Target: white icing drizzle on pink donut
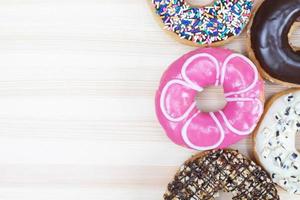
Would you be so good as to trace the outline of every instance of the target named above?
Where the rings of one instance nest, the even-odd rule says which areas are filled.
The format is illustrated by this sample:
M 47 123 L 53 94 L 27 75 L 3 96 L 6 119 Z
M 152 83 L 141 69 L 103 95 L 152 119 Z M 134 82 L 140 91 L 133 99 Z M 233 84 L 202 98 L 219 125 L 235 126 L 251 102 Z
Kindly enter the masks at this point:
M 225 128 L 237 135 L 242 136 L 250 134 L 254 129 L 263 111 L 263 104 L 260 98 L 261 90 L 258 96 L 248 95 L 249 92 L 257 87 L 259 79 L 259 75 L 255 66 L 249 59 L 244 56 L 234 53 L 228 55 L 223 62 L 223 65 L 219 65 L 222 63 L 213 55 L 206 52 L 204 53 L 198 53 L 186 59 L 181 67 L 180 74 L 183 79 L 171 79 L 167 81 L 161 91 L 159 99 L 159 107 L 164 117 L 171 122 L 167 123 L 178 123 L 182 124 L 181 131 L 180 130 L 181 137 L 186 145 L 191 148 L 198 150 L 205 150 L 217 148 L 224 142 L 225 136 Z M 230 64 L 231 70 L 239 67 L 238 64 L 240 63 L 245 65 L 247 70 L 252 70 L 253 80 L 247 87 L 237 91 L 225 91 L 225 97 L 228 103 L 233 102 L 231 103 L 239 104 L 250 103 L 254 104 L 252 112 L 256 111 L 254 116 L 258 116 L 254 123 L 251 123 L 247 130 L 240 130 L 231 124 L 223 110 L 208 113 L 212 120 L 203 122 L 208 127 L 214 126 L 215 127 L 214 131 L 218 132 L 219 136 L 217 140 L 214 144 L 209 144 L 200 146 L 193 143 L 190 134 L 198 134 L 188 130 L 188 129 L 193 122 L 193 120 L 197 118 L 204 113 L 199 110 L 196 105 L 196 100 L 193 100 L 188 108 L 182 113 L 179 107 L 178 108 L 182 114 L 179 116 L 172 116 L 166 107 L 166 100 L 169 89 L 175 85 L 182 85 L 186 90 L 190 90 L 195 92 L 189 92 L 190 96 L 198 92 L 202 92 L 207 85 L 202 86 L 200 82 L 193 81 L 190 77 L 198 79 L 196 74 L 188 75 L 187 72 L 190 66 L 196 68 L 197 66 L 192 63 L 198 59 L 205 59 L 205 62 L 211 62 L 215 68 L 215 76 L 213 85 L 217 86 L 219 85 L 223 86 L 225 83 L 226 73 L 228 73 L 229 62 Z M 245 85 L 247 83 L 240 83 Z M 236 75 L 240 77 L 240 74 Z M 236 62 L 233 60 L 237 59 Z M 162 124 L 164 123 L 160 120 Z
M 238 92 L 233 92 L 225 93 L 226 98 L 227 97 L 233 95 L 241 94 L 246 92 L 252 89 L 256 84 L 258 80 L 258 72 L 255 65 L 247 58 L 244 56 L 239 54 L 233 53 L 225 59 L 222 70 L 221 79 L 221 85 L 225 84 L 224 83 L 225 75 L 227 67 L 229 61 L 234 58 L 237 57 L 242 59 L 249 64 L 249 66 L 253 69 L 254 75 L 254 80 L 251 85 L 246 88 L 245 89 Z
M 182 67 L 181 74 L 183 78 L 186 82 L 190 84 L 190 86 L 199 92 L 203 91 L 203 88 L 196 85 L 187 77 L 186 72 L 188 66 L 196 59 L 202 57 L 206 57 L 210 59 L 215 64 L 216 70 L 216 79 L 215 86 L 217 86 L 219 81 L 220 69 L 219 63 L 216 58 L 211 55 L 207 53 L 199 53 L 201 54 L 197 54 L 187 59 L 185 63 L 184 63 Z
M 240 131 L 236 129 L 229 123 L 227 118 L 223 112 L 224 111 L 218 111 L 221 115 L 228 128 L 233 132 L 238 135 L 248 135 L 253 132 L 253 131 L 256 127 L 256 124 L 253 125 L 249 130 L 245 131 Z M 257 101 L 259 106 L 258 113 L 262 114 L 263 112 L 263 106 L 260 100 L 255 98 L 256 99 L 248 98 L 226 98 L 227 102 L 232 102 L 232 101 L 236 102 L 247 101 Z
M 187 145 L 191 148 L 198 150 L 208 150 L 216 148 L 222 143 L 225 137 L 225 133 L 224 130 L 219 121 L 213 112 L 209 112 L 209 114 L 212 118 L 218 127 L 220 131 L 220 139 L 213 145 L 204 147 L 200 147 L 192 143 L 189 138 L 187 132 L 187 128 L 190 124 L 193 119 L 198 115 L 200 111 L 199 111 L 191 117 L 184 125 L 182 129 L 182 135 L 183 139 Z
M 165 117 L 169 120 L 174 122 L 178 122 L 181 121 L 187 117 L 191 112 L 195 107 L 196 109 L 196 102 L 193 102 L 183 115 L 179 117 L 175 118 L 169 115 L 166 110 L 164 101 L 167 91 L 171 85 L 175 84 L 179 84 L 188 87 L 190 87 L 191 86 L 187 83 L 181 80 L 177 80 L 175 79 L 170 81 L 169 81 L 163 89 L 161 95 L 160 101 L 161 109 Z M 196 90 L 200 92 L 203 90 L 203 89 L 201 90 Z

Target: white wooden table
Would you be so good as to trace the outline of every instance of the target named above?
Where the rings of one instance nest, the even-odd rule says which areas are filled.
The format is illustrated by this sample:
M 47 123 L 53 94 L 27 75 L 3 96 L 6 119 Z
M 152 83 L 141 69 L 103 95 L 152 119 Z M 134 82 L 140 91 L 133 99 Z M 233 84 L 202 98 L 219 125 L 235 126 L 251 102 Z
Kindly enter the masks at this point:
M 154 95 L 162 73 L 171 62 L 194 47 L 185 46 L 176 42 L 162 31 L 154 20 L 145 0 L 0 0 L 0 200 L 114 200 L 118 199 L 131 200 L 153 200 L 162 199 L 162 195 L 178 166 L 195 152 L 175 145 L 166 137 L 155 116 L 154 105 Z M 243 35 L 226 46 L 239 52 L 245 53 L 245 38 Z M 251 153 L 251 140 L 247 139 L 233 146 L 246 154 Z M 285 88 L 281 86 L 267 84 L 267 96 Z M 299 199 L 281 191 L 281 200 Z

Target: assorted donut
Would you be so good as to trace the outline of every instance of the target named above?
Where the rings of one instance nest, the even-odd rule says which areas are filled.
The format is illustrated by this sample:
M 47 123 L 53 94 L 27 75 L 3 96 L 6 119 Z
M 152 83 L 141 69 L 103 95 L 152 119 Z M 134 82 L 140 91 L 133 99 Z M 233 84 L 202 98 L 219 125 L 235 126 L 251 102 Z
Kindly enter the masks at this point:
M 162 77 L 155 98 L 155 106 L 157 118 L 167 135 L 175 144 L 196 150 L 203 151 L 190 159 L 179 169 L 164 195 L 164 200 L 214 200 L 219 191 L 231 192 L 234 200 L 275 200 L 280 199 L 275 184 L 292 194 L 300 195 L 300 153 L 296 146 L 296 138 L 300 133 L 300 50 L 290 44 L 289 39 L 296 23 L 300 22 L 300 0 L 263 0 L 254 14 L 249 25 L 247 34 L 248 42 L 249 58 L 224 48 L 217 48 L 209 47 L 197 49 L 187 53 L 175 61 L 167 68 Z M 165 29 L 185 43 L 190 45 L 217 46 L 240 34 L 246 26 L 252 14 L 253 0 L 215 0 L 212 5 L 194 7 L 186 0 L 151 0 L 151 7 Z M 223 88 L 226 104 L 223 109 L 213 112 L 205 112 L 198 108 L 196 96 L 210 86 L 218 86 Z M 225 149 L 246 137 L 253 132 L 253 146 L 255 159 L 259 166 L 235 150 Z M 288 86 L 295 86 L 299 87 L 278 93 L 264 105 L 264 83 L 260 75 L 269 81 Z
M 253 0 L 215 0 L 212 5 L 197 7 L 191 5 L 185 0 L 151 0 L 152 6 L 161 23 L 162 23 L 164 28 L 175 35 L 176 37 L 188 42 L 193 45 L 213 45 L 224 41 L 235 36 L 238 36 L 244 29 L 250 18 L 253 5 Z
M 300 84 L 300 51 L 293 47 L 289 43 L 289 36 L 300 16 L 300 0 L 264 0 L 256 13 L 255 17 L 254 17 L 250 31 L 250 56 L 257 64 L 257 65 L 261 70 L 264 77 L 270 81 L 291 86 Z
M 237 151 L 233 150 L 214 150 L 198 154 L 185 162 L 180 168 L 176 174 L 172 182 L 168 184 L 167 190 L 164 195 L 164 200 L 211 200 L 218 196 L 218 192 L 221 191 L 232 193 L 234 200 L 280 200 L 275 186 L 268 174 L 252 161 Z
M 252 132 L 257 124 L 263 111 L 264 95 L 264 86 L 262 81 L 255 66 L 249 59 L 244 56 L 222 48 L 203 48 L 187 53 L 175 61 L 166 71 L 163 76 L 158 90 L 156 96 L 156 112 L 160 122 L 170 139 L 177 144 L 197 150 L 208 150 L 216 148 L 223 148 L 235 143 L 244 138 Z M 223 109 L 216 112 L 202 112 L 196 105 L 196 95 L 208 86 L 219 86 L 223 87 L 227 103 Z
M 261 121 L 254 135 L 254 148 L 256 157 L 259 162 L 271 175 L 274 182 L 281 186 L 283 188 L 291 193 L 300 194 L 300 154 L 296 147 L 296 136 L 300 134 L 300 88 L 298 89 L 291 89 L 280 93 L 271 98 L 267 104 L 263 119 Z

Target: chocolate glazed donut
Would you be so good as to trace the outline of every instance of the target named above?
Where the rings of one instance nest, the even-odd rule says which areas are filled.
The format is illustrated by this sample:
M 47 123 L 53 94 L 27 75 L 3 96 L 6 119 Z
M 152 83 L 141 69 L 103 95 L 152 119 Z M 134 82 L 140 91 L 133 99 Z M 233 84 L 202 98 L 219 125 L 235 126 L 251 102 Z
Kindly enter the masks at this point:
M 270 80 L 283 84 L 287 83 L 286 85 L 300 85 L 300 51 L 294 50 L 289 43 L 289 33 L 294 23 L 299 19 L 300 13 L 300 0 L 265 0 L 257 11 L 252 23 L 250 35 L 252 54 L 250 52 L 250 57 L 254 57 L 260 66 L 264 76 Z

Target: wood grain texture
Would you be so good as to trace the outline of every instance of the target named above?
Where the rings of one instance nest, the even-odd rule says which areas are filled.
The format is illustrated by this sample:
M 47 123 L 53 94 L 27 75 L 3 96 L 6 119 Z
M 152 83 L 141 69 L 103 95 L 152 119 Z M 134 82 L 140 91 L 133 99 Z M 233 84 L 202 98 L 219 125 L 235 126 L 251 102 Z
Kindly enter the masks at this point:
M 133 200 L 154 200 L 161 199 L 166 186 L 181 163 L 192 155 L 193 151 L 182 148 L 171 143 L 156 120 L 154 108 L 154 95 L 163 71 L 174 59 L 195 48 L 179 44 L 162 31 L 153 18 L 145 0 L 0 0 L 0 200 L 114 200 L 118 199 Z M 226 46 L 242 53 L 246 52 L 245 41 L 245 33 Z M 251 157 L 251 137 L 233 146 Z M 266 83 L 266 96 L 285 89 L 282 86 Z M 300 199 L 281 191 L 281 199 L 292 200 Z M 293 43 L 299 41 L 300 32 L 295 30 Z M 216 101 L 208 98 L 207 101 Z

